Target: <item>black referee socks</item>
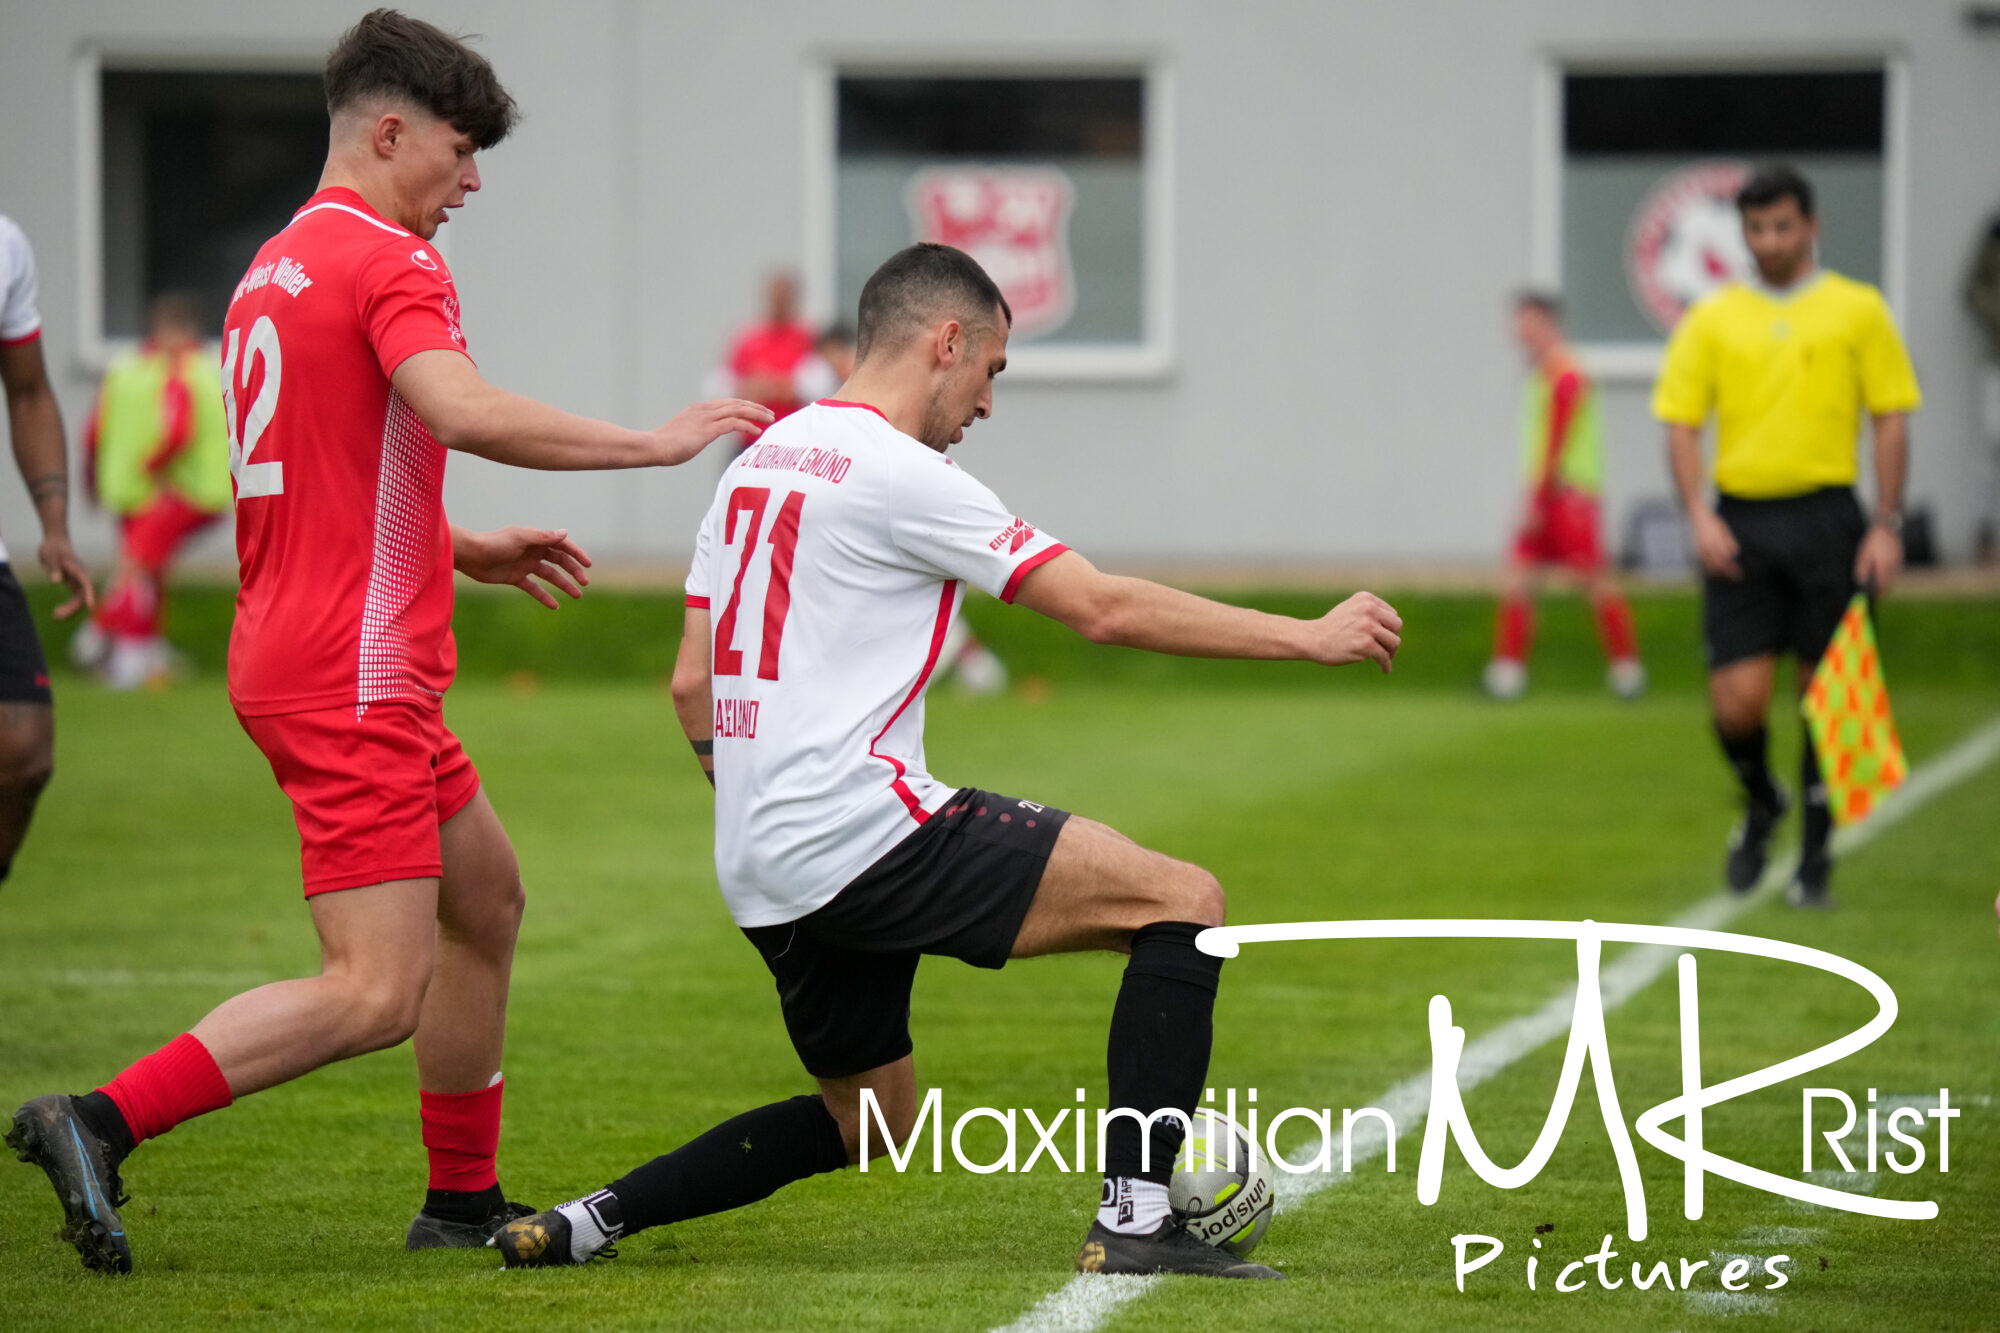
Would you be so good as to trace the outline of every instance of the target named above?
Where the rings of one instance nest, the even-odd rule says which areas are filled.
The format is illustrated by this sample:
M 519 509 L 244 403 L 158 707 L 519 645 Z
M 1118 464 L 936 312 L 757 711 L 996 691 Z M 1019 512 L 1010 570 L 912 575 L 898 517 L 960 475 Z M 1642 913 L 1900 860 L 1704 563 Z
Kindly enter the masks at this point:
M 1752 732 L 1733 738 L 1725 734 L 1718 724 L 1715 733 L 1728 762 L 1751 801 L 1768 809 L 1778 806 L 1780 798 L 1769 769 L 1767 757 L 1768 730 L 1761 724 Z
M 740 1207 L 765 1198 L 791 1182 L 846 1167 L 849 1158 L 838 1125 L 818 1095 L 803 1095 L 737 1115 L 677 1149 L 638 1168 L 607 1186 L 620 1205 L 624 1234 Z
M 1128 1108 L 1145 1116 L 1169 1106 L 1192 1116 L 1201 1096 L 1212 1047 L 1212 1017 L 1222 959 L 1199 951 L 1194 939 L 1206 927 L 1188 922 L 1159 922 L 1141 928 L 1133 936 L 1130 957 L 1113 1012 L 1108 1043 L 1108 1089 L 1111 1108 Z M 1149 1163 L 1143 1170 L 1139 1126 L 1128 1116 L 1113 1119 L 1105 1131 L 1105 1174 L 1109 1177 L 1134 1177 L 1162 1184 L 1168 1183 L 1184 1131 L 1177 1120 L 1156 1121 L 1151 1130 Z

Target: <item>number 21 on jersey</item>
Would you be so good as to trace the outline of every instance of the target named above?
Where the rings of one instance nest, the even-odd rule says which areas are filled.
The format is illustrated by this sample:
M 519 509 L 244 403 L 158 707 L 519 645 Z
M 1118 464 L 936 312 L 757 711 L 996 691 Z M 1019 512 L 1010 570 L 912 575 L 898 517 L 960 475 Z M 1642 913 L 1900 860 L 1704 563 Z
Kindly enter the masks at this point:
M 715 677 L 743 675 L 745 654 L 736 645 L 738 615 L 745 578 L 757 548 L 764 519 L 772 492 L 766 487 L 738 487 L 729 497 L 725 515 L 724 546 L 736 544 L 739 517 L 746 519 L 741 554 L 728 600 L 715 626 L 712 673 Z M 779 655 L 790 604 L 790 585 L 805 494 L 795 491 L 785 495 L 767 537 L 771 548 L 768 570 L 768 583 L 763 600 L 763 619 L 757 671 L 758 678 L 775 681 L 779 678 Z
M 277 409 L 282 373 L 282 357 L 277 329 L 269 315 L 262 315 L 254 322 L 239 348 L 240 329 L 228 331 L 221 376 L 222 380 L 231 474 L 236 480 L 237 501 L 279 495 L 284 492 L 282 460 L 252 463 L 251 456 Z M 262 360 L 263 380 L 247 414 L 238 415 L 238 390 L 249 386 L 255 362 Z

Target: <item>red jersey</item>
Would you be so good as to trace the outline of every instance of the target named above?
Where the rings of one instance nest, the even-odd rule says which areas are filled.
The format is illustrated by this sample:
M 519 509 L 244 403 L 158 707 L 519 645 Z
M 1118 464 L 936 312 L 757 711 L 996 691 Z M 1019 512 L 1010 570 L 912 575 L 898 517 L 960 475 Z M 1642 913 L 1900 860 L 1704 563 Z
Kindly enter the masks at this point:
M 393 370 L 411 354 L 432 349 L 465 350 L 450 271 L 429 243 L 379 216 L 354 191 L 333 187 L 317 193 L 259 252 L 231 299 L 224 326 L 223 374 L 241 579 L 229 656 L 229 692 L 239 714 L 259 716 L 396 700 L 437 707 L 454 674 L 452 550 L 441 497 L 446 453 L 390 383 Z
M 816 336 L 811 326 L 802 323 L 782 324 L 760 323 L 742 330 L 730 348 L 727 365 L 737 382 L 731 392 L 747 396 L 746 390 L 755 391 L 756 399 L 781 419 L 800 408 L 803 396 L 795 379 L 796 372 L 814 352 Z M 786 386 L 784 393 L 773 393 L 745 380 L 777 381 Z

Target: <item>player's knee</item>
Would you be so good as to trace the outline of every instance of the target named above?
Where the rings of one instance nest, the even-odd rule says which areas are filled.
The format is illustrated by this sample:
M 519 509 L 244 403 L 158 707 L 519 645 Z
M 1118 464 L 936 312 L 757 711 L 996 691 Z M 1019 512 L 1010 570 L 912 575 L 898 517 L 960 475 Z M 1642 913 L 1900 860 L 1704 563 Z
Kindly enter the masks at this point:
M 1224 925 L 1226 908 L 1226 895 L 1218 879 L 1210 871 L 1189 865 L 1183 883 L 1177 886 L 1174 919 L 1212 927 Z
M 379 981 L 357 988 L 348 1009 L 352 1024 L 350 1038 L 351 1054 L 357 1054 L 394 1047 L 409 1039 L 416 1031 L 421 1011 L 424 989 L 421 984 Z

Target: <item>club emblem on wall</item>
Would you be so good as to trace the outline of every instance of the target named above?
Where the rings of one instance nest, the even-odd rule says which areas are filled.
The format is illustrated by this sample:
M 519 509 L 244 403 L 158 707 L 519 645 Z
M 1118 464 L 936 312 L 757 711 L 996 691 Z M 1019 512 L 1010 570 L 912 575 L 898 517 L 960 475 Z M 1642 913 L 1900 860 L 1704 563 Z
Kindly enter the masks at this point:
M 1013 311 L 1015 337 L 1032 337 L 1061 328 L 1075 307 L 1075 280 L 1070 257 L 1068 225 L 1076 193 L 1066 173 L 1050 167 L 950 166 L 924 169 L 912 177 L 905 194 L 915 240 L 948 244 L 968 252 L 993 277 Z
M 1743 237 L 1734 198 L 1751 170 L 1746 162 L 1710 160 L 1682 166 L 1662 177 L 1643 197 L 1627 232 L 1626 265 L 1631 294 L 1639 308 L 1661 332 L 1670 331 L 1690 304 L 1724 284 L 1747 276 L 1753 271 L 1753 262 Z

